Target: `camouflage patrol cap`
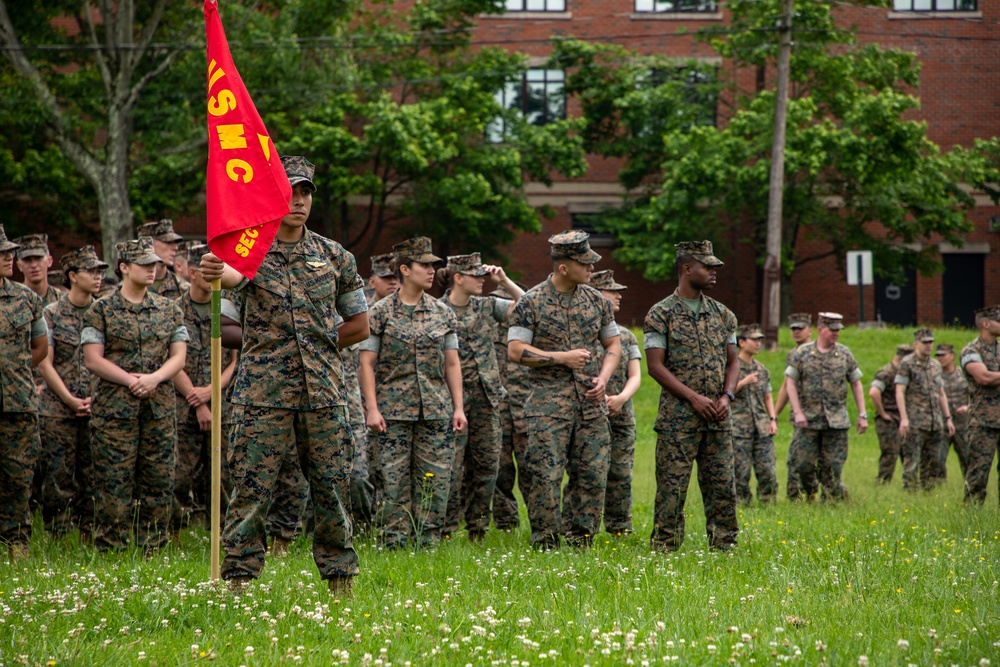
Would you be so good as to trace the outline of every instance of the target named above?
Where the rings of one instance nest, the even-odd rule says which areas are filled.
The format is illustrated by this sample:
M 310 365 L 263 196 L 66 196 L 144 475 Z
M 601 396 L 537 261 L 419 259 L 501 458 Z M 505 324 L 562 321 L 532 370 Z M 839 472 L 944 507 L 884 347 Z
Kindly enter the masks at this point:
M 988 307 L 981 308 L 975 311 L 976 320 L 985 319 L 993 321 L 1000 322 L 1000 306 L 986 306 Z
M 50 269 L 47 273 L 47 280 L 50 284 L 59 283 L 63 281 L 65 276 L 62 269 Z
M 393 266 L 393 257 L 392 253 L 371 256 L 371 275 L 382 278 L 394 275 Z
M 552 260 L 569 259 L 584 264 L 594 264 L 601 260 L 601 256 L 589 247 L 589 234 L 581 230 L 570 230 L 552 236 L 548 240 L 551 246 L 550 255 Z
M 613 270 L 603 270 L 592 274 L 589 285 L 597 290 L 608 291 L 620 291 L 628 289 L 625 285 L 616 282 L 614 276 Z
M 950 344 L 941 343 L 937 345 L 935 356 L 941 356 L 954 353 L 954 346 Z
M 922 328 L 914 331 L 914 340 L 917 342 L 925 343 L 934 341 L 934 335 L 932 330 L 928 328 Z
M 281 161 L 290 184 L 294 186 L 300 183 L 308 183 L 314 192 L 316 188 L 313 178 L 316 166 L 311 163 L 303 156 L 282 156 Z
M 737 339 L 745 339 L 756 340 L 765 338 L 765 335 L 761 331 L 759 324 L 755 323 L 738 327 L 737 333 Z
M 430 238 L 421 236 L 408 239 L 396 244 L 392 248 L 392 255 L 395 265 L 398 266 L 406 261 L 412 261 L 430 264 L 438 264 L 443 263 L 443 260 L 432 253 L 432 243 Z
M 190 268 L 199 268 L 202 258 L 210 252 L 209 246 L 202 243 L 190 243 L 186 251 L 186 258 Z
M 808 327 L 812 325 L 812 313 L 792 313 L 789 317 L 789 327 L 792 329 L 800 329 Z
M 108 268 L 108 264 L 102 261 L 96 253 L 95 248 L 90 244 L 64 254 L 60 259 L 60 265 L 63 271 L 84 271 L 94 269 L 104 269 Z
M 18 259 L 24 259 L 30 257 L 43 257 L 49 255 L 48 242 L 48 238 L 46 234 L 32 234 L 19 237 L 13 240 L 19 247 L 16 254 Z
M 903 357 L 908 355 L 914 353 L 914 348 L 912 344 L 899 344 L 896 348 L 896 357 Z
M 138 239 L 123 242 L 116 244 L 115 248 L 119 261 L 131 263 L 139 265 L 148 265 L 164 261 L 153 251 L 153 238 L 145 236 Z
M 149 222 L 142 225 L 137 229 L 137 238 L 150 237 L 161 242 L 168 243 L 176 243 L 184 240 L 182 236 L 178 234 L 174 231 L 173 222 L 171 219 L 162 219 L 155 222 Z
M 706 266 L 713 267 L 724 266 L 724 263 L 713 254 L 713 246 L 710 241 L 705 240 L 700 242 L 682 242 L 675 245 L 675 257 L 691 256 L 692 257 Z
M 448 256 L 446 268 L 450 273 L 459 273 L 465 275 L 476 277 L 481 277 L 486 275 L 490 272 L 485 269 L 482 263 L 481 256 L 479 252 L 464 255 Z
M 0 252 L 8 252 L 16 250 L 19 247 L 18 244 L 11 242 L 7 237 L 4 229 L 2 224 L 0 224 Z
M 844 329 L 843 318 L 842 314 L 831 312 L 820 312 L 818 319 L 818 326 L 827 328 L 834 331 L 838 331 Z
M 203 242 L 193 239 L 184 239 L 177 243 L 177 256 L 181 257 L 186 258 L 186 254 L 189 247 L 200 244 Z

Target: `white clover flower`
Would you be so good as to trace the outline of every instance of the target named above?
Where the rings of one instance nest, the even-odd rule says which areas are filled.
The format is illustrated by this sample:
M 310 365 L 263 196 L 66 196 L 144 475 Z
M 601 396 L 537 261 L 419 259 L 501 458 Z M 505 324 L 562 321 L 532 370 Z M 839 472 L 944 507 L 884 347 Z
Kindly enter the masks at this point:
M 859 667 L 867 667 L 869 664 L 868 656 L 864 655 L 859 655 L 857 663 Z
M 251 656 L 254 654 L 255 650 L 253 646 L 249 645 L 245 647 L 245 653 L 247 656 Z
M 902 651 L 906 651 L 909 647 L 909 641 L 901 638 L 897 642 L 898 648 Z
M 741 641 L 745 643 L 751 643 L 753 638 L 752 637 L 749 633 L 742 633 L 741 636 Z

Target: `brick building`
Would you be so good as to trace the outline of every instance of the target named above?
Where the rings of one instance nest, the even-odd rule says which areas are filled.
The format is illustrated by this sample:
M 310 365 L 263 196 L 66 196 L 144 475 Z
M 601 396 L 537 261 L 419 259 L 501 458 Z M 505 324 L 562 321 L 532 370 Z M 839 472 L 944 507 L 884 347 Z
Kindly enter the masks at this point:
M 857 26 L 859 40 L 917 52 L 922 64 L 921 88 L 913 92 L 923 101 L 919 117 L 928 123 L 930 138 L 945 150 L 954 145 L 970 146 L 976 138 L 990 138 L 1000 133 L 1000 3 L 969 0 L 894 0 L 894 10 L 840 7 L 838 23 Z M 709 0 L 678 0 L 674 3 L 651 0 L 508 0 L 506 15 L 480 18 L 476 41 L 506 44 L 533 57 L 531 63 L 542 63 L 550 51 L 549 38 L 558 35 L 619 44 L 639 52 L 698 59 L 720 65 L 712 48 L 690 36 L 676 35 L 681 26 L 689 32 L 725 25 L 728 17 L 723 5 Z M 880 280 L 865 289 L 865 318 L 899 323 L 968 321 L 973 308 L 1000 301 L 1000 254 L 991 251 L 1000 240 L 998 232 L 989 232 L 990 220 L 1000 214 L 987 197 L 977 194 L 977 207 L 971 216 L 977 226 L 962 248 L 941 246 L 944 274 L 933 277 L 911 276 L 908 285 L 896 286 Z M 595 159 L 586 178 L 554 184 L 550 189 L 534 184 L 528 190 L 532 204 L 553 206 L 559 215 L 545 222 L 541 235 L 523 235 L 506 252 L 529 285 L 544 279 L 550 269 L 545 240 L 549 234 L 575 226 L 586 227 L 586 214 L 621 202 L 615 164 Z M 836 310 L 855 322 L 859 314 L 857 287 L 848 287 L 838 260 L 833 257 L 805 265 L 793 274 L 793 311 Z M 735 252 L 722 258 L 727 262 L 713 296 L 730 305 L 742 321 L 757 321 L 762 279 L 752 252 L 739 240 L 746 232 L 736 229 L 727 243 Z M 673 283 L 650 283 L 610 258 L 613 240 L 595 237 L 593 244 L 605 257 L 598 268 L 614 268 L 617 278 L 630 286 L 619 317 L 623 323 L 640 324 L 649 307 L 676 287 Z M 524 85 L 557 92 L 563 73 L 538 69 L 530 72 Z M 720 75 L 753 79 L 755 71 L 727 71 L 723 62 Z M 808 256 L 824 249 L 803 244 L 797 249 Z M 569 116 L 580 112 L 571 98 L 566 104 Z

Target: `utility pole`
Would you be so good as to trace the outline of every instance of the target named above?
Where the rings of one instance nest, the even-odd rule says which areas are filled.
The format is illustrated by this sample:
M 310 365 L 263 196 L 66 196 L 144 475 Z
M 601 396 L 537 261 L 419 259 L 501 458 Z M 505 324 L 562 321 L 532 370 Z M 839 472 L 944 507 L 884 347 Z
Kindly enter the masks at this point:
M 766 245 L 767 256 L 764 268 L 764 279 L 761 320 L 767 348 L 773 350 L 777 345 L 780 317 L 781 293 L 782 206 L 783 202 L 784 164 L 791 44 L 793 0 L 784 0 L 777 65 L 777 86 L 770 180 Z

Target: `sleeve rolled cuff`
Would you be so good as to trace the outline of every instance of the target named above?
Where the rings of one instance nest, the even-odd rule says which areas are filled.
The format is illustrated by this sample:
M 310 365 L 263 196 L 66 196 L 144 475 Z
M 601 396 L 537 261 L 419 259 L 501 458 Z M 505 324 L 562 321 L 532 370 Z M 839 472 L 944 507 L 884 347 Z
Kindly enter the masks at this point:
M 907 377 L 900 374 L 897 374 L 894 379 L 894 384 L 905 386 L 908 386 L 910 379 Z
M 616 322 L 612 321 L 600 329 L 599 336 L 599 340 L 605 340 L 613 337 L 620 336 L 620 331 Z
M 31 337 L 34 338 L 45 336 L 47 337 L 49 332 L 46 320 L 42 316 L 38 319 L 33 321 L 31 327 Z
M 628 348 L 628 360 L 641 360 L 642 356 L 641 352 L 638 345 L 630 345 Z
M 493 312 L 493 316 L 496 321 L 502 323 L 507 321 L 509 309 L 513 302 L 510 300 L 499 298 L 495 298 Z
M 359 289 L 338 296 L 336 303 L 337 312 L 346 319 L 368 311 L 368 307 L 363 290 Z
M 886 388 L 885 383 L 880 380 L 875 379 L 871 384 L 872 388 L 877 388 L 879 391 L 884 392 Z
M 979 353 L 971 353 L 961 357 L 960 363 L 963 368 L 970 363 L 984 363 L 982 358 Z
M 189 333 L 185 325 L 179 325 L 174 331 L 171 336 L 170 341 L 171 343 L 180 342 L 188 342 L 190 339 Z
M 240 317 L 239 312 L 235 304 L 232 300 L 223 298 L 220 303 L 220 314 L 234 321 L 240 322 Z
M 737 338 L 735 332 L 727 339 L 727 345 L 737 345 Z
M 93 327 L 87 326 L 81 332 L 80 340 L 81 344 L 105 344 L 105 338 L 103 332 Z
M 785 376 L 794 380 L 797 382 L 801 377 L 798 370 L 792 366 L 787 366 L 784 372 Z
M 666 338 L 664 334 L 656 332 L 650 332 L 645 334 L 644 339 L 644 350 L 655 349 L 667 349 Z
M 533 332 L 528 328 L 516 326 L 511 326 L 508 331 L 508 342 L 516 340 L 530 345 L 533 341 Z
M 457 333 L 449 333 L 445 335 L 443 345 L 444 350 L 459 350 L 459 343 Z
M 850 382 L 859 381 L 863 376 L 863 372 L 860 368 L 856 368 L 852 372 L 849 377 Z
M 358 344 L 359 351 L 366 351 L 373 352 L 377 354 L 380 350 L 380 336 L 371 333 L 368 338 Z

